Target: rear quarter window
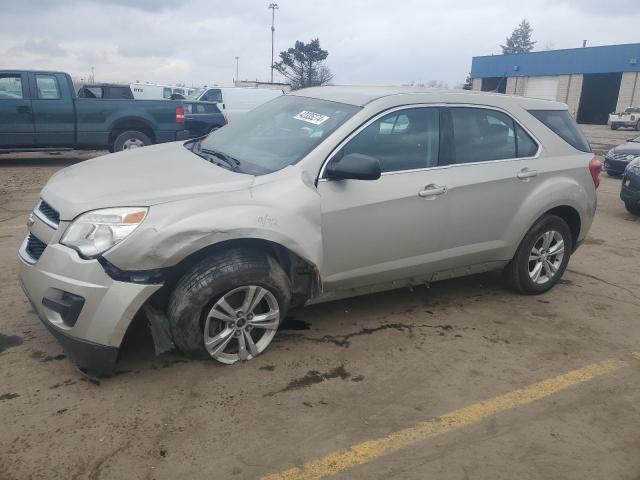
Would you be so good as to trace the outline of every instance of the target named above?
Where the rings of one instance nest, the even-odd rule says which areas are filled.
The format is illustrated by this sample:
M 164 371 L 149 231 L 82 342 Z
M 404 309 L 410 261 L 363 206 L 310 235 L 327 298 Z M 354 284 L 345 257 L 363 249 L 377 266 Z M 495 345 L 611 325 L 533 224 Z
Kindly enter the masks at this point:
M 571 116 L 567 110 L 530 110 L 529 113 L 539 120 L 547 127 L 559 136 L 569 144 L 575 148 L 583 152 L 591 152 L 591 147 L 579 128 L 575 121 Z

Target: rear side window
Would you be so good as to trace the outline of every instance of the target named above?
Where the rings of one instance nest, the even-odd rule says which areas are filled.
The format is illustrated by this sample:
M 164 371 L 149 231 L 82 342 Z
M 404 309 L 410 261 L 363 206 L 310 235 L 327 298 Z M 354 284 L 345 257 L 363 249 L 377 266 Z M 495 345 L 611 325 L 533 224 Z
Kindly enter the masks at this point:
M 521 126 L 516 123 L 515 128 L 516 128 L 517 144 L 517 154 L 518 158 L 522 158 L 531 157 L 535 156 L 538 150 L 538 145 Z
M 0 99 L 9 99 L 14 100 L 19 99 L 23 99 L 23 93 L 21 75 L 19 74 L 9 74 L 0 76 Z
M 39 99 L 61 99 L 60 92 L 58 82 L 56 77 L 52 75 L 44 75 L 36 74 L 36 80 L 37 94 Z
M 529 113 L 539 120 L 546 126 L 572 146 L 577 149 L 584 152 L 592 152 L 589 144 L 577 125 L 575 121 L 566 110 L 530 110 Z
M 513 119 L 501 112 L 487 109 L 462 107 L 450 109 L 454 135 L 455 164 L 469 163 L 516 158 L 516 143 Z

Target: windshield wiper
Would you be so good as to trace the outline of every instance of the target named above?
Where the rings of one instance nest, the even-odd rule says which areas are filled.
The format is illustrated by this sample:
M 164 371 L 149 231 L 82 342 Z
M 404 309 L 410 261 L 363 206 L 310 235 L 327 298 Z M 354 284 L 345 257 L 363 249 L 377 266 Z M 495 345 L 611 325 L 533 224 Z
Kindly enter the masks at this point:
M 218 151 L 207 149 L 199 148 L 199 151 L 207 155 L 213 156 L 224 161 L 228 165 L 232 171 L 238 171 L 241 164 L 241 162 L 235 158 L 227 154 Z

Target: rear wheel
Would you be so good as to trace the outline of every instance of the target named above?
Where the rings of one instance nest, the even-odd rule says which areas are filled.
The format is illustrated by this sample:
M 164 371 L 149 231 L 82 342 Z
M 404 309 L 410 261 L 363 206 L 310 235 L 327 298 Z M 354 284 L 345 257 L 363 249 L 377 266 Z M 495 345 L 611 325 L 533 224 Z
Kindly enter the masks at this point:
M 179 281 L 171 295 L 168 311 L 173 339 L 180 350 L 187 355 L 202 358 L 210 357 L 224 364 L 233 364 L 240 360 L 249 360 L 262 353 L 270 344 L 288 308 L 290 299 L 290 285 L 288 277 L 278 263 L 271 257 L 256 251 L 235 249 L 219 253 L 199 263 Z
M 529 294 L 541 294 L 552 288 L 561 278 L 567 266 L 573 246 L 571 232 L 566 222 L 558 216 L 547 214 L 540 218 L 523 239 L 514 257 L 505 270 L 505 277 L 510 286 L 520 293 Z
M 625 202 L 625 206 L 629 213 L 636 215 L 640 215 L 640 204 L 632 202 Z
M 115 140 L 113 146 L 113 151 L 117 152 L 125 150 L 129 150 L 146 146 L 152 144 L 151 139 L 143 132 L 130 130 L 132 131 L 126 131 L 118 135 Z
M 618 125 L 612 124 L 611 125 L 611 130 L 616 130 L 618 129 Z

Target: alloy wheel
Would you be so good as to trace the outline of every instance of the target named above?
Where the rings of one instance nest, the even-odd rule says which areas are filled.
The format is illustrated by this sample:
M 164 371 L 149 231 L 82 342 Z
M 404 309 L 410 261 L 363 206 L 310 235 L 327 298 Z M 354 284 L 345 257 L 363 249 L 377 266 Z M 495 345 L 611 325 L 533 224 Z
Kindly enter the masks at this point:
M 529 256 L 528 265 L 528 270 L 529 276 L 533 282 L 539 285 L 545 284 L 553 279 L 559 270 L 563 260 L 565 250 L 563 236 L 558 232 L 553 230 L 545 232 L 538 237 L 534 243 Z
M 280 322 L 280 311 L 278 303 L 274 295 L 268 289 L 258 286 L 250 285 L 236 288 L 230 291 L 217 300 L 207 315 L 204 327 L 204 345 L 211 357 L 225 364 L 232 364 L 240 360 L 249 360 L 260 354 L 268 347 L 276 333 Z

